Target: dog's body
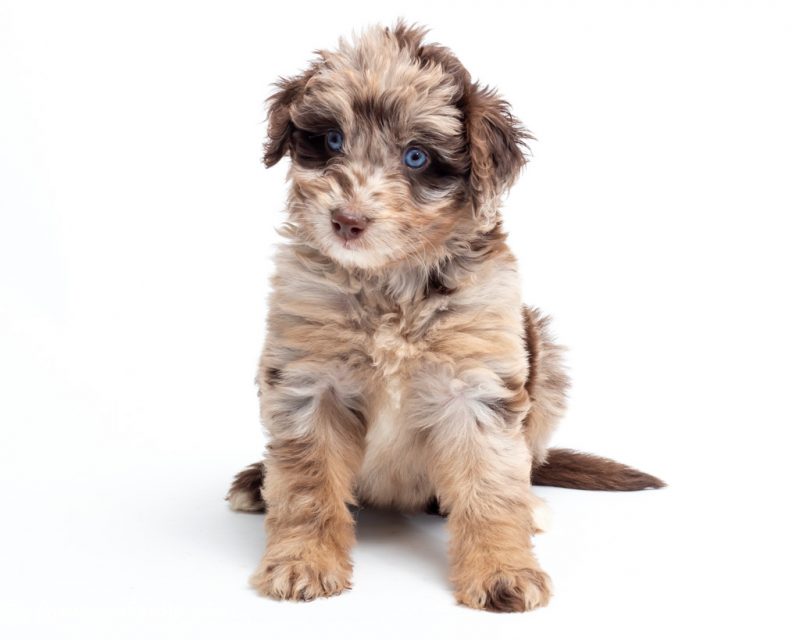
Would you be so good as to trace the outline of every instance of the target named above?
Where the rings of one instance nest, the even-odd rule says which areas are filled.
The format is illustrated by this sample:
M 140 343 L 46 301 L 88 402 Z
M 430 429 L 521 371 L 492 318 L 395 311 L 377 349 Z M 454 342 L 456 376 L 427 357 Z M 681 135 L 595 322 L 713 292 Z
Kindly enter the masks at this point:
M 348 504 L 364 504 L 412 511 L 435 507 L 449 515 L 453 576 L 458 600 L 472 607 L 522 611 L 548 602 L 549 580 L 532 555 L 530 537 L 536 528 L 531 480 L 559 485 L 628 489 L 660 485 L 657 479 L 605 460 L 558 451 L 561 466 L 547 465 L 547 442 L 564 408 L 567 382 L 557 348 L 547 336 L 545 319 L 521 303 L 516 263 L 505 242 L 498 211 L 499 199 L 523 166 L 524 131 L 497 95 L 477 86 L 447 48 L 422 44 L 423 31 L 400 24 L 395 29 L 373 29 L 334 52 L 324 52 L 305 74 L 283 82 L 271 102 L 266 164 L 273 165 L 287 152 L 293 157 L 286 244 L 280 247 L 269 309 L 268 334 L 258 371 L 262 421 L 271 436 L 266 461 L 239 474 L 228 497 L 234 509 L 267 511 L 268 547 L 252 582 L 261 593 L 280 598 L 306 599 L 338 593 L 349 586 L 354 525 Z

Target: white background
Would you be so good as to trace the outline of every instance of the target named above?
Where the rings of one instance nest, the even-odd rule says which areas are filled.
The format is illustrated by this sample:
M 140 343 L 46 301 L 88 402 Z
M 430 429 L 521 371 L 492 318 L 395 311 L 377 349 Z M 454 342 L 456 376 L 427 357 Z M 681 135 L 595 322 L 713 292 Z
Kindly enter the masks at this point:
M 371 638 L 375 637 L 552 638 L 797 637 L 797 453 L 800 327 L 798 235 L 800 154 L 800 20 L 789 2 L 577 2 L 468 4 L 316 2 L 254 4 L 0 2 L 0 634 L 5 638 Z M 339 35 L 373 22 L 392 22 L 399 14 L 433 27 L 431 38 L 451 46 L 478 79 L 499 87 L 537 138 L 529 168 L 507 201 L 506 221 L 523 273 L 526 298 L 551 314 L 574 376 L 571 407 L 555 443 L 616 457 L 664 477 L 668 490 L 625 495 L 540 489 L 554 511 L 555 527 L 535 543 L 557 592 L 549 608 L 529 614 L 489 614 L 456 607 L 447 580 L 445 524 L 435 517 L 360 513 L 354 589 L 343 596 L 305 605 L 260 599 L 246 586 L 265 539 L 259 517 L 232 513 L 222 500 L 231 476 L 263 451 L 253 381 L 263 330 L 274 229 L 282 219 L 284 164 L 268 172 L 260 165 L 265 100 L 276 77 L 299 72 L 314 49 L 334 46 Z

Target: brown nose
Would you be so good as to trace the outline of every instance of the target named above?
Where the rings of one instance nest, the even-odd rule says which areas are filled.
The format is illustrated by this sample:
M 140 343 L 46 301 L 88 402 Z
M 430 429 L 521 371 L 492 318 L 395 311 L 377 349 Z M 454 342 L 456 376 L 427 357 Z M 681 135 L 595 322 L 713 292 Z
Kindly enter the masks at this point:
M 366 229 L 368 221 L 365 217 L 348 210 L 342 209 L 336 209 L 333 214 L 332 219 L 332 225 L 334 230 L 337 235 L 346 240 L 354 239 L 360 237 Z

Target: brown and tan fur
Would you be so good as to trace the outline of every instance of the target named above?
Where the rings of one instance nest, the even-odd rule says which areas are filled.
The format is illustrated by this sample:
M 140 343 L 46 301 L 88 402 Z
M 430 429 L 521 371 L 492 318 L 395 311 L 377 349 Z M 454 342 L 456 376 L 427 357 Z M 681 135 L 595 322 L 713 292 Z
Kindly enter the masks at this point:
M 281 81 L 269 104 L 269 127 L 264 159 L 268 167 L 290 154 L 288 217 L 270 299 L 267 336 L 258 370 L 261 419 L 270 437 L 266 459 L 238 474 L 228 497 L 234 508 L 247 511 L 267 510 L 268 544 L 251 582 L 261 594 L 283 599 L 310 599 L 337 594 L 350 586 L 354 522 L 348 505 L 372 505 L 410 511 L 434 508 L 448 514 L 452 576 L 458 601 L 471 607 L 516 612 L 547 604 L 551 582 L 532 553 L 531 535 L 537 528 L 530 482 L 622 490 L 661 485 L 659 480 L 610 461 L 557 450 L 555 458 L 578 466 L 548 464 L 547 442 L 565 407 L 566 378 L 558 349 L 547 335 L 545 319 L 521 303 L 516 261 L 507 247 L 498 209 L 501 198 L 524 166 L 526 132 L 501 98 L 476 84 L 448 48 L 423 43 L 424 30 L 399 23 L 395 28 L 372 28 L 333 51 L 322 51 L 306 72 Z M 332 216 L 343 209 L 363 217 L 367 229 L 358 238 L 342 240 L 332 228 Z M 410 145 L 425 150 L 431 161 L 421 170 L 403 165 L 403 153 Z M 343 133 L 344 147 L 334 152 L 322 139 L 332 128 Z

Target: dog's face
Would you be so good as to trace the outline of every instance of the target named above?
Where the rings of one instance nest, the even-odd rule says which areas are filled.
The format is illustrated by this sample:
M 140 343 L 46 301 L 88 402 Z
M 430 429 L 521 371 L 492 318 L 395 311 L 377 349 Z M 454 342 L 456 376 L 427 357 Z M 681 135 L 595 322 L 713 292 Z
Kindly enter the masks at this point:
M 375 271 L 407 261 L 429 264 L 444 257 L 449 240 L 468 240 L 495 227 L 500 196 L 513 182 L 524 163 L 523 146 L 527 133 L 508 111 L 508 105 L 490 91 L 479 87 L 447 48 L 421 43 L 425 31 L 400 24 L 393 29 L 372 27 L 353 43 L 341 43 L 338 51 L 322 51 L 305 74 L 278 82 L 279 91 L 270 98 L 268 140 L 263 161 L 270 167 L 288 152 L 291 156 L 289 209 L 290 221 L 299 237 L 343 266 Z

